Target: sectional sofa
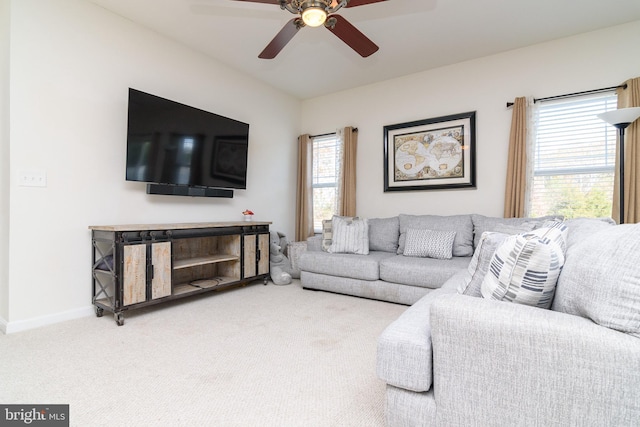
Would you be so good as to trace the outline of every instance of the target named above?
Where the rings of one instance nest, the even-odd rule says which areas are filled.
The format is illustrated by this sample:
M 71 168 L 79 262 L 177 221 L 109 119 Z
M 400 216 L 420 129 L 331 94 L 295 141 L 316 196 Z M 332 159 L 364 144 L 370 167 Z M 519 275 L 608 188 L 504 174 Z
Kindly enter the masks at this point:
M 399 318 L 387 327 L 378 340 L 376 373 L 386 384 L 385 413 L 388 426 L 543 426 L 640 426 L 640 242 L 640 225 L 614 225 L 611 220 L 578 219 L 562 222 L 562 245 L 548 237 L 549 223 L 526 219 L 509 220 L 471 215 L 473 254 L 460 261 L 464 266 L 439 276 L 443 282 L 438 286 L 430 277 L 438 259 L 422 265 L 420 256 L 412 263 L 423 266 L 427 287 L 390 273 L 394 270 L 383 263 L 404 255 L 399 237 L 410 228 L 401 224 L 424 225 L 435 218 L 398 218 L 398 250 L 374 251 L 368 255 L 340 254 L 322 251 L 320 239 L 312 239 L 311 250 L 301 257 L 302 281 L 305 287 L 411 304 L 411 297 L 423 293 Z M 507 243 L 529 239 L 554 248 L 547 259 L 549 267 L 543 276 L 548 280 L 551 269 L 557 273 L 550 299 L 542 288 L 538 299 L 544 308 L 526 305 L 518 296 L 518 291 L 527 291 L 526 286 L 504 289 L 502 301 L 486 291 L 487 276 L 500 275 L 500 260 Z M 373 266 L 369 265 L 369 277 L 357 271 L 359 261 L 371 257 L 378 261 L 378 277 Z M 457 217 L 450 223 L 469 225 Z M 383 219 L 388 233 L 392 219 Z M 394 292 L 379 290 L 386 285 Z M 518 274 L 509 274 L 509 281 Z
M 486 231 L 497 231 L 512 233 L 533 229 L 546 221 L 557 217 L 504 219 L 476 214 L 442 216 L 434 215 L 411 215 L 401 214 L 394 217 L 368 219 L 368 251 L 367 255 L 350 253 L 333 253 L 328 250 L 331 245 L 331 231 L 310 238 L 307 242 L 307 251 L 301 254 L 298 261 L 302 288 L 327 291 L 408 305 L 412 305 L 425 295 L 440 287 L 455 273 L 467 268 L 482 233 Z M 414 230 L 424 230 L 455 233 L 452 245 L 450 258 L 437 258 L 422 256 L 405 256 L 407 234 Z

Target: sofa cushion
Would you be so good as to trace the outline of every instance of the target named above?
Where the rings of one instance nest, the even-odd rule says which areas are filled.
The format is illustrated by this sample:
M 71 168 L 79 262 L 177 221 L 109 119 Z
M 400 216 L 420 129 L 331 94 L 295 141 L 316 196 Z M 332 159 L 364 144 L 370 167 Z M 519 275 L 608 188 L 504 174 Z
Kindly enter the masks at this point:
M 348 253 L 364 255 L 369 253 L 368 221 L 364 218 L 349 218 L 334 216 L 332 220 L 332 243 L 328 250 L 331 253 Z
M 568 228 L 567 239 L 567 250 L 569 250 L 574 244 L 582 241 L 599 231 L 607 229 L 616 224 L 614 220 L 610 218 L 576 218 L 564 221 Z
M 401 255 L 391 257 L 380 260 L 380 279 L 388 282 L 435 289 L 441 287 L 443 283 L 456 273 L 467 268 L 471 257 L 456 257 L 446 260 L 427 258 L 420 258 L 408 257 Z
M 367 255 L 345 254 L 333 254 L 322 251 L 311 252 L 311 251 L 300 253 L 299 264 L 301 270 L 325 275 L 343 277 L 365 280 L 378 280 L 380 275 L 379 262 L 384 259 L 390 257 L 395 257 L 396 255 L 386 252 L 376 251 L 372 251 Z
M 397 252 L 400 232 L 399 231 L 399 220 L 397 216 L 396 217 L 386 218 L 371 218 L 368 220 L 369 228 L 369 250 L 374 251 Z
M 399 215 L 400 231 L 398 254 L 403 254 L 406 238 L 406 232 L 408 228 L 444 231 L 456 231 L 453 247 L 453 257 L 470 257 L 473 253 L 473 224 L 471 219 L 471 215 L 454 215 L 448 216 L 426 215 L 417 216 L 401 214 Z
M 546 221 L 553 220 L 562 220 L 564 216 L 558 215 L 553 215 L 535 218 L 509 218 L 489 217 L 477 214 L 472 214 L 474 247 L 477 247 L 481 236 L 485 232 L 489 231 L 496 232 L 500 232 L 508 234 L 515 234 L 529 231 L 542 226 Z M 513 231 L 509 232 L 510 227 Z
M 557 292 L 553 305 L 554 310 L 587 318 L 602 326 L 640 337 L 640 224 L 625 224 L 607 228 L 580 242 L 574 244 L 569 250 L 563 271 L 559 279 Z
M 496 250 L 509 235 L 509 234 L 494 232 L 484 232 L 482 235 L 467 269 L 466 273 L 462 278 L 458 287 L 458 293 L 476 297 L 481 297 L 481 285 L 489 268 L 492 257 Z
M 549 227 L 542 228 L 525 233 L 507 237 L 496 250 L 491 260 L 489 269 L 481 285 L 481 293 L 484 298 L 507 301 L 544 308 L 549 308 L 552 302 L 559 275 L 565 260 L 564 252 L 566 245 L 567 226 L 558 222 Z
M 422 257 L 426 257 L 440 259 L 448 259 L 452 258 L 453 241 L 455 237 L 455 231 L 438 231 L 422 229 L 418 229 L 408 228 L 406 234 L 406 238 L 404 251 L 403 255 L 407 256 Z

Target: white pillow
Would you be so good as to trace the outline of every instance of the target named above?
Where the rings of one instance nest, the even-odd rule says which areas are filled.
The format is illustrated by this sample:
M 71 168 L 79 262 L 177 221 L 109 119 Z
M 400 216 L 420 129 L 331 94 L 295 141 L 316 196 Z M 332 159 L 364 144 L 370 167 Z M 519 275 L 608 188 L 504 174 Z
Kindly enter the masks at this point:
M 368 222 L 366 218 L 354 218 L 334 216 L 332 220 L 332 243 L 328 250 L 331 253 L 349 253 L 365 255 L 369 254 Z
M 548 227 L 542 228 L 521 234 L 507 237 L 494 253 L 487 273 L 481 285 L 481 293 L 483 298 L 514 302 L 542 308 L 549 308 L 552 303 L 558 278 L 565 261 L 566 234 L 567 226 L 561 223 L 555 223 Z
M 452 259 L 453 245 L 456 233 L 455 231 L 436 231 L 432 230 L 408 228 L 406 231 L 406 237 L 403 255 L 415 257 L 426 257 L 440 259 Z

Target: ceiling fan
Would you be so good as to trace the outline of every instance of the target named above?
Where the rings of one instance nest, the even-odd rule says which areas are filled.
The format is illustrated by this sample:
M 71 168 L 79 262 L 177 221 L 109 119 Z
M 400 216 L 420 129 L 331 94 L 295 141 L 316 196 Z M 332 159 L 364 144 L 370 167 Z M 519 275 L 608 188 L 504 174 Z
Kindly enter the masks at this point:
M 330 31 L 363 57 L 368 57 L 380 48 L 343 17 L 334 13 L 343 7 L 355 7 L 388 0 L 234 0 L 239 1 L 272 4 L 279 5 L 281 9 L 286 10 L 293 14 L 299 15 L 288 22 L 258 56 L 262 59 L 273 59 L 295 35 L 299 29 L 305 26 L 316 27 L 323 25 Z

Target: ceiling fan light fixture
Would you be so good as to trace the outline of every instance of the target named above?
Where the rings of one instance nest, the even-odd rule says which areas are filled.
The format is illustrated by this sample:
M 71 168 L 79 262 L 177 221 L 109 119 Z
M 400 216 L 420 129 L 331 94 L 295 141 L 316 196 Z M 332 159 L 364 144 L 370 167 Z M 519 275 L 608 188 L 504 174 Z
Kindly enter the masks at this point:
M 305 25 L 312 27 L 318 27 L 324 24 L 327 18 L 327 12 L 320 7 L 308 7 L 302 12 L 301 16 L 303 21 Z

